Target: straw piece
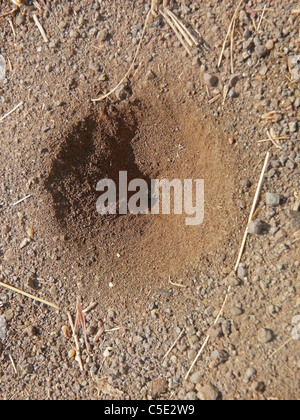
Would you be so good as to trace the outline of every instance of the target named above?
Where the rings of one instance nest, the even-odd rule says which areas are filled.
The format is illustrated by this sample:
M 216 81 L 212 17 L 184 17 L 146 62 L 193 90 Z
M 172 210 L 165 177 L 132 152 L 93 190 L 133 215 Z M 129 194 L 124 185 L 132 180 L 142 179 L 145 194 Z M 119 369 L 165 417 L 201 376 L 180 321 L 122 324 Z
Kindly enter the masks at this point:
M 169 349 L 163 358 L 163 360 L 165 360 L 173 349 L 178 342 L 181 338 L 183 335 L 185 331 L 183 330 L 182 330 L 175 341 Z
M 21 290 L 7 284 L 0 282 L 0 286 L 1 286 L 12 291 L 27 297 L 33 300 L 37 301 L 53 308 L 59 311 L 60 311 L 60 308 L 56 305 L 32 295 L 25 292 Z
M 164 12 L 160 11 L 161 15 L 162 15 L 169 25 L 173 30 L 178 39 L 189 55 L 192 56 L 192 54 L 189 48 L 189 45 L 186 44 L 187 41 L 186 41 L 184 36 L 182 35 L 182 31 L 179 30 L 178 26 L 176 26 L 173 22 Z
M 253 218 L 259 198 L 263 183 L 266 170 L 269 162 L 270 156 L 270 152 L 268 152 L 265 161 L 261 175 L 259 182 L 254 200 L 249 218 L 242 243 L 242 244 L 237 260 L 235 267 L 235 272 L 237 271 L 241 261 L 245 247 L 248 235 L 248 231 L 249 225 L 253 219 Z
M 241 0 L 234 14 L 228 29 L 228 31 L 224 41 L 222 49 L 218 63 L 218 67 L 220 67 L 222 62 L 223 57 L 227 42 L 228 39 L 231 33 L 233 25 L 236 19 L 237 14 L 240 8 L 240 7 L 244 0 Z
M 80 347 L 77 335 L 75 329 L 72 317 L 70 313 L 71 312 L 67 312 L 68 317 L 70 325 L 72 330 L 73 338 L 75 343 L 76 349 L 76 360 L 79 364 L 81 372 L 82 370 L 83 372 L 83 365 L 81 357 Z
M 23 101 L 21 102 L 15 107 L 10 111 L 2 117 L 0 118 L 0 122 L 7 118 L 9 116 L 19 108 L 23 105 Z
M 39 21 L 38 16 L 37 18 L 36 14 L 31 15 L 33 16 L 34 21 L 40 32 L 43 38 L 45 43 L 49 43 L 49 40 L 47 36 L 45 31 Z
M 146 18 L 143 30 L 139 44 L 132 63 L 130 66 L 128 71 L 115 88 L 114 88 L 108 93 L 104 95 L 97 99 L 92 99 L 92 102 L 99 102 L 109 97 L 121 86 L 125 79 L 127 79 L 131 72 L 135 64 L 138 55 L 140 51 L 145 34 L 149 19 L 152 13 L 151 10 L 150 10 Z

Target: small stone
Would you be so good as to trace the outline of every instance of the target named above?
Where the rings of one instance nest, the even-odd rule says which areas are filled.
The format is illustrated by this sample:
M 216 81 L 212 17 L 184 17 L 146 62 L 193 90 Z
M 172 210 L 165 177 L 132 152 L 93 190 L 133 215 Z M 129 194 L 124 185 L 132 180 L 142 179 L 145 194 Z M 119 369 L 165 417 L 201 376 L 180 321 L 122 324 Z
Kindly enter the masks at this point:
M 296 122 L 291 122 L 290 124 L 289 122 L 289 127 L 290 133 L 294 133 L 297 132 L 298 128 L 298 123 Z
M 258 221 L 251 221 L 248 227 L 248 233 L 254 235 L 261 235 L 265 234 L 266 230 L 266 223 L 260 220 L 256 220 Z
M 267 65 L 263 65 L 263 66 L 260 70 L 259 74 L 262 76 L 265 76 L 266 75 L 268 71 L 268 67 Z
M 21 26 L 25 21 L 25 15 L 23 13 L 19 13 L 16 18 L 15 22 L 17 26 Z
M 116 89 L 114 93 L 115 93 L 116 98 L 121 101 L 127 99 L 129 95 L 129 93 L 126 87 L 128 86 L 125 84 L 121 84 L 118 89 Z
M 300 64 L 300 55 L 295 55 L 297 56 L 293 55 L 295 56 L 289 56 L 288 59 L 288 65 L 291 70 L 295 68 L 296 66 Z
M 71 38 L 76 39 L 80 37 L 80 33 L 77 31 L 73 29 L 71 29 L 69 35 Z
M 132 341 L 135 345 L 142 342 L 143 341 L 143 337 L 142 337 L 138 335 L 136 336 L 134 336 Z
M 234 307 L 233 309 L 232 307 L 231 314 L 234 318 L 235 317 L 241 316 L 243 314 L 243 310 L 242 309 L 238 307 Z
M 153 398 L 157 398 L 158 397 L 162 394 L 166 392 L 167 388 L 167 381 L 161 378 L 157 378 L 148 383 L 148 392 Z
M 68 353 L 68 358 L 70 359 L 74 359 L 76 355 L 76 351 L 73 349 L 71 349 Z
M 256 54 L 258 58 L 264 58 L 268 53 L 268 52 L 267 48 L 263 45 L 259 45 L 257 46 L 256 46 L 255 50 L 255 54 Z
M 104 358 L 108 358 L 108 357 L 112 356 L 113 350 L 113 348 L 111 347 L 107 347 L 109 348 L 106 348 L 103 354 Z
M 272 40 L 268 40 L 266 44 L 266 49 L 269 51 L 273 50 L 274 46 L 274 41 Z
M 259 330 L 258 335 L 258 341 L 263 344 L 267 344 L 273 341 L 274 337 L 274 333 L 271 330 L 263 328 Z
M 269 193 L 266 193 L 266 202 L 267 206 L 271 207 L 275 207 L 280 205 L 282 201 L 282 197 L 281 196 L 277 194 L 271 193 L 267 192 Z
M 190 378 L 190 381 L 194 384 L 195 384 L 199 383 L 203 375 L 204 374 L 200 372 L 196 372 L 192 374 Z
M 246 279 L 248 276 L 248 268 L 246 266 L 242 265 L 240 265 L 238 269 L 238 278 L 242 280 Z
M 211 359 L 212 361 L 211 366 L 215 368 L 222 364 L 223 364 L 227 362 L 229 358 L 229 354 L 224 350 L 215 350 L 211 355 Z
M 264 393 L 266 389 L 265 383 L 263 382 L 254 382 L 251 388 L 252 392 L 253 391 L 261 393 Z
M 27 284 L 31 289 L 36 290 L 39 288 L 38 282 L 34 275 L 33 275 L 28 279 Z
M 200 67 L 201 65 L 201 61 L 199 57 L 194 57 L 192 61 L 192 65 L 196 67 Z
M 28 234 L 29 238 L 33 239 L 34 237 L 34 229 L 32 228 L 27 228 L 26 233 L 27 231 L 27 236 Z
M 255 43 L 254 45 L 253 39 L 250 39 L 246 40 L 243 44 L 243 49 L 250 52 L 253 52 L 255 48 Z
M 34 366 L 32 364 L 28 364 L 25 368 L 25 372 L 28 374 L 33 374 L 34 370 Z
M 292 69 L 291 76 L 294 81 L 299 81 L 300 79 L 300 65 L 296 66 L 293 70 Z
M 20 249 L 22 249 L 26 247 L 30 242 L 30 239 L 29 238 L 25 238 L 21 243 L 20 245 Z
M 197 400 L 197 394 L 193 391 L 191 391 L 187 393 L 185 397 L 185 400 L 192 401 L 193 401 Z
M 247 40 L 251 37 L 252 33 L 248 27 L 244 32 L 244 33 L 243 35 L 246 40 Z
M 209 385 L 205 385 L 199 389 L 198 393 L 197 395 L 200 400 L 205 401 L 215 401 L 219 398 L 219 394 L 220 394 L 217 388 L 210 384 Z
M 219 79 L 215 76 L 208 73 L 204 73 L 204 81 L 207 85 L 211 87 L 215 87 L 218 83 Z
M 154 80 L 156 78 L 156 74 L 151 70 L 150 69 L 147 73 L 146 77 L 148 81 L 149 80 L 150 82 L 150 80 Z
M 103 30 L 99 32 L 98 37 L 97 37 L 100 42 L 104 42 L 108 40 L 110 34 L 109 33 L 107 30 Z
M 92 62 L 90 62 L 89 65 L 89 69 L 95 73 L 98 73 L 101 69 L 99 65 L 99 64 Z
M 232 75 L 229 81 L 229 84 L 230 88 L 234 88 L 238 82 L 240 78 L 240 75 L 238 74 L 234 74 L 236 75 Z
M 38 335 L 38 332 L 36 327 L 34 326 L 29 326 L 29 327 L 25 329 L 25 332 L 29 335 L 27 336 L 33 337 Z
M 296 168 L 296 164 L 292 161 L 289 159 L 286 164 L 286 167 L 289 169 L 294 170 Z
M 230 286 L 234 286 L 232 287 L 239 286 L 241 284 L 240 280 L 237 276 L 235 272 L 236 271 L 232 271 L 227 277 L 225 280 L 227 285 Z
M 222 326 L 219 324 L 215 324 L 217 325 L 213 325 L 208 331 L 208 334 L 213 341 L 215 341 L 219 338 L 223 336 Z M 196 383 L 199 382 L 198 380 Z
M 254 377 L 252 376 L 255 376 L 257 372 L 255 368 L 249 368 L 246 373 L 245 378 L 246 382 L 252 381 L 250 380 Z

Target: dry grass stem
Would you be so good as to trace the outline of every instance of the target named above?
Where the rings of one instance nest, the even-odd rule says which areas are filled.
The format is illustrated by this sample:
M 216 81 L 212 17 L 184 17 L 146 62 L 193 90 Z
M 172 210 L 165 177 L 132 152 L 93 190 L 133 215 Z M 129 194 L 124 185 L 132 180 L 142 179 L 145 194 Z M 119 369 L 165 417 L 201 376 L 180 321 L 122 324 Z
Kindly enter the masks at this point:
M 176 36 L 182 45 L 190 56 L 192 56 L 192 54 L 189 48 L 189 43 L 188 45 L 183 35 L 181 30 L 179 30 L 178 26 L 173 22 L 171 18 L 164 13 L 165 12 L 160 11 L 161 14 L 169 25 L 173 30 Z
M 45 43 L 49 43 L 49 40 L 44 29 L 40 23 L 38 18 L 36 14 L 31 15 L 33 16 L 34 21 L 40 32 L 43 38 Z
M 221 98 L 221 96 L 223 95 L 219 94 L 213 98 L 210 100 L 209 99 L 209 104 L 213 104 L 214 103 Z
M 232 31 L 233 25 L 235 21 L 240 8 L 244 0 L 241 0 L 238 5 L 237 9 L 235 11 L 232 19 L 229 26 L 227 34 L 225 38 L 220 56 L 218 63 L 218 67 L 222 66 L 221 65 L 224 54 L 224 53 L 228 39 L 229 38 Z
M 183 335 L 185 331 L 183 329 L 178 336 L 175 341 L 169 349 L 163 358 L 163 360 L 165 360 L 176 345 L 179 341 Z
M 22 295 L 31 299 L 38 302 L 42 303 L 55 309 L 56 310 L 60 311 L 60 308 L 56 305 L 32 295 L 25 292 L 21 290 L 7 284 L 0 282 L 0 286 L 7 289 Z
M 165 8 L 165 12 L 167 13 L 169 17 L 171 17 L 174 22 L 178 27 L 178 28 L 187 41 L 190 45 L 191 46 L 193 46 L 194 43 L 196 47 L 197 45 L 198 47 L 199 43 L 198 41 L 194 36 L 183 24 L 173 12 L 167 8 Z
M 6 114 L 0 118 L 0 122 L 1 122 L 9 116 L 19 108 L 23 105 L 23 101 L 21 102 L 10 111 Z
M 84 315 L 85 314 L 89 312 L 97 306 L 97 302 L 94 302 L 90 304 L 87 308 L 83 310 Z
M 71 312 L 67 312 L 68 317 L 72 332 L 76 348 L 76 357 L 75 359 L 78 363 L 80 367 L 80 370 L 83 371 L 83 365 L 81 357 L 80 347 L 77 335 L 75 329 L 72 317 L 70 313 Z
M 169 283 L 174 286 L 177 287 L 184 288 L 188 287 L 187 286 L 180 284 L 179 284 L 172 282 L 171 277 L 169 277 Z
M 27 196 L 14 203 L 13 206 L 15 206 L 25 201 L 30 198 L 31 198 L 31 195 L 27 195 Z
M 12 354 L 9 354 L 9 358 L 14 371 L 15 375 L 18 376 L 18 374 L 16 366 L 14 361 L 11 355 Z
M 257 33 L 260 29 L 261 25 L 264 18 L 265 13 L 266 9 L 266 5 L 263 10 L 262 15 L 259 22 L 257 29 Z
M 274 137 L 273 137 L 269 131 L 270 130 L 267 130 L 267 134 L 269 138 L 270 142 L 272 142 L 273 145 L 278 149 L 282 150 L 282 147 L 276 142 Z
M 267 169 L 269 162 L 270 158 L 270 154 L 268 151 L 265 161 L 261 175 L 257 189 L 250 214 L 242 243 L 241 248 L 238 255 L 237 261 L 235 267 L 235 273 L 238 270 L 244 251 L 248 235 L 248 231 L 249 225 L 253 219 L 254 214 L 256 209 L 259 198 L 263 184 L 265 173 Z
M 79 322 L 82 328 L 83 333 L 86 347 L 87 353 L 90 354 L 91 349 L 90 345 L 88 341 L 87 334 L 86 322 L 85 317 L 82 306 L 79 300 L 77 302 L 77 313 L 76 320 L 79 319 Z M 75 332 L 76 330 L 76 324 L 75 326 Z
M 210 339 L 210 335 L 207 335 L 206 339 L 204 343 L 199 351 L 190 368 L 185 377 L 185 381 L 188 379 L 193 369 L 203 352 Z M 220 311 L 214 323 L 215 326 L 219 321 L 223 313 L 225 307 L 228 300 L 229 294 L 231 290 L 231 286 L 229 286 L 229 287 Z
M 269 356 L 269 359 L 273 358 L 277 353 L 278 353 L 286 346 L 295 339 L 292 338 L 291 336 L 291 338 L 279 347 L 275 352 L 270 355 L 272 356 Z
M 145 34 L 146 30 L 151 14 L 151 9 L 146 18 L 143 30 L 140 41 L 133 60 L 129 68 L 129 69 L 125 75 L 117 85 L 108 93 L 104 95 L 97 99 L 92 99 L 92 102 L 100 102 L 111 96 L 123 83 L 125 79 L 127 79 L 131 72 L 136 62 L 136 60 L 140 51 Z

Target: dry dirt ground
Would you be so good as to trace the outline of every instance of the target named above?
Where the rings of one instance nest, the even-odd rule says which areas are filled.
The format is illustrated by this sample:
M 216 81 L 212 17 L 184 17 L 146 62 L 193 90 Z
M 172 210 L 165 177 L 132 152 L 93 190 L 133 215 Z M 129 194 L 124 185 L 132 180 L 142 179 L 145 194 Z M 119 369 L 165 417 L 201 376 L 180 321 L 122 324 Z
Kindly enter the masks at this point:
M 189 55 L 161 14 L 149 20 L 137 59 L 130 75 L 116 92 L 103 102 L 91 102 L 116 86 L 130 67 L 139 44 L 151 1 L 107 0 L 60 1 L 39 0 L 26 2 L 13 13 L 0 18 L 0 128 L 1 138 L 0 175 L 0 259 L 1 281 L 58 306 L 60 311 L 2 287 L 0 293 L 0 399 L 21 399 L 276 399 L 299 399 L 300 363 L 298 332 L 300 313 L 299 284 L 299 240 L 300 234 L 299 155 L 299 4 L 294 1 L 242 1 L 237 10 L 233 37 L 229 36 L 220 67 L 218 61 L 230 23 L 239 2 L 228 0 L 210 1 L 184 0 L 172 1 L 169 7 L 198 41 Z M 97 182 L 105 176 L 116 180 L 120 170 L 127 170 L 130 178 L 205 179 L 205 220 L 200 227 L 185 226 L 185 216 L 134 215 L 102 217 L 96 212 Z M 237 274 L 233 272 L 267 151 L 271 154 L 251 232 Z M 75 320 L 78 300 L 85 309 L 92 303 L 98 304 L 86 314 L 86 330 L 91 349 L 87 351 L 82 328 L 77 331 L 83 367 L 81 372 L 70 330 L 67 310 Z M 14 9 L 13 2 L 1 0 L 0 16 Z M 208 335 L 209 340 L 187 379 L 186 375 Z M 35 14 L 45 31 L 47 40 L 42 35 L 34 19 Z M 226 303 L 215 325 L 226 295 Z M 21 104 L 11 115 L 5 115 Z

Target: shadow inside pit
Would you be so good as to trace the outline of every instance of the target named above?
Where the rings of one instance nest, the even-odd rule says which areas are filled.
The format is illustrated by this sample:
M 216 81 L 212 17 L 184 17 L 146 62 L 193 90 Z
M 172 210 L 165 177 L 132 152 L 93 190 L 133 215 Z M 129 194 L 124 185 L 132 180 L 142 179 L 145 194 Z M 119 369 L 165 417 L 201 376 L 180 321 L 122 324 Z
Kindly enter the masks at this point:
M 117 215 L 101 216 L 97 213 L 96 204 L 100 193 L 96 191 L 97 184 L 100 180 L 108 178 L 115 182 L 117 189 L 117 198 L 119 189 L 119 171 L 127 171 L 128 183 L 134 179 L 144 179 L 150 188 L 151 182 L 150 178 L 143 173 L 136 162 L 135 155 L 132 145 L 132 141 L 137 135 L 137 124 L 133 115 L 124 117 L 110 115 L 106 122 L 98 123 L 94 116 L 90 116 L 75 126 L 69 135 L 65 139 L 53 164 L 49 175 L 45 183 L 45 188 L 51 195 L 56 218 L 61 226 L 65 228 L 71 224 L 81 222 L 86 226 L 99 225 L 99 219 L 125 217 L 117 213 Z M 148 208 L 151 209 L 151 197 L 148 196 Z M 128 199 L 136 193 L 128 193 Z

